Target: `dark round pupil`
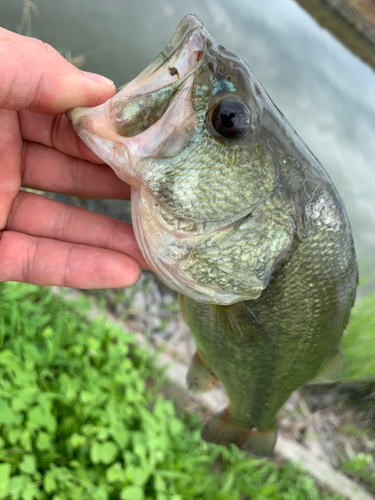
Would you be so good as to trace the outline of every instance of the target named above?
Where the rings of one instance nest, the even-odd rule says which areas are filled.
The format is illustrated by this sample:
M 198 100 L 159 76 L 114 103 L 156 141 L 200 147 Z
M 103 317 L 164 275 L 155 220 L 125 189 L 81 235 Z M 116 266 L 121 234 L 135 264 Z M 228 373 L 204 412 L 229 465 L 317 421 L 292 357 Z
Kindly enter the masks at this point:
M 216 106 L 212 113 L 212 124 L 216 131 L 222 136 L 228 138 L 237 138 L 243 135 L 249 127 L 249 115 L 247 109 L 240 102 L 234 101 L 224 100 Z
M 228 109 L 225 109 L 221 111 L 221 115 L 220 119 L 221 123 L 224 128 L 230 129 L 234 127 L 236 123 L 236 114 Z

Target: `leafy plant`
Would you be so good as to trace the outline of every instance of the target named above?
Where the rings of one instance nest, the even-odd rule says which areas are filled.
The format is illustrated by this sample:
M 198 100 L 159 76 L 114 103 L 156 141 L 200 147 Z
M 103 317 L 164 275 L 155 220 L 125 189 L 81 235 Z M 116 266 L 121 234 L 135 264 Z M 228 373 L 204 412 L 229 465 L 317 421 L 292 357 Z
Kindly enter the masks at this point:
M 200 439 L 200 425 L 196 418 L 185 416 L 183 422 L 176 417 L 174 405 L 154 393 L 163 376 L 153 368 L 147 353 L 137 348 L 132 335 L 101 320 L 88 323 L 83 311 L 89 305 L 82 298 L 76 303 L 69 303 L 52 295 L 50 289 L 15 283 L 0 284 L 0 499 L 13 500 L 119 500 L 178 500 L 187 499 L 212 500 L 317 499 L 322 498 L 312 479 L 293 465 L 280 465 L 275 462 L 250 458 L 235 448 L 208 445 Z M 333 500 L 341 497 L 325 494 L 324 498 Z
M 357 301 L 351 313 L 351 317 L 342 342 L 342 347 L 345 364 L 345 379 L 350 380 L 358 380 L 370 378 L 375 378 L 375 366 L 373 361 L 375 358 L 375 317 L 374 313 L 375 305 L 375 291 Z
M 341 458 L 341 463 L 343 470 L 347 473 L 356 477 L 361 481 L 363 481 L 369 485 L 372 493 L 375 493 L 375 463 L 372 456 L 368 454 L 360 453 L 356 455 L 350 451 L 350 459 Z

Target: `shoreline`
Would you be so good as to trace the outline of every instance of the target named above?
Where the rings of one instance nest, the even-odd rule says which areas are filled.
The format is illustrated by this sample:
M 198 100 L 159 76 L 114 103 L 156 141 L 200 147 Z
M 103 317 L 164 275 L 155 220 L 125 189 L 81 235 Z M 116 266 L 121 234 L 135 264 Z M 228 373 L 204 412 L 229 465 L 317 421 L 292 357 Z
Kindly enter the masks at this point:
M 372 0 L 323 0 L 327 5 L 343 18 L 358 32 L 371 43 L 375 45 L 375 6 Z
M 374 69 L 375 69 L 375 6 L 372 0 L 294 0 L 316 20 L 320 26 L 328 30 L 351 51 Z

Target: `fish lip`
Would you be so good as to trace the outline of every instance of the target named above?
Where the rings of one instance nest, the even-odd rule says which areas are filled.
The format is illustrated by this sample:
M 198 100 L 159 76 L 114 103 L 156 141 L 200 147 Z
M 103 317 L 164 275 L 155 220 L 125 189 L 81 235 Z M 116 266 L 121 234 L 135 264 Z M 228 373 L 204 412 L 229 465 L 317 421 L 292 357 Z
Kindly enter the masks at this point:
M 136 78 L 126 85 L 113 97 L 106 102 L 104 112 L 108 124 L 117 135 L 126 138 L 138 136 L 159 121 L 175 98 L 186 88 L 191 88 L 192 84 L 191 76 L 197 71 L 201 64 L 208 34 L 203 28 L 202 22 L 195 16 L 189 15 L 182 20 L 168 45 Z
M 202 22 L 197 16 L 190 14 L 183 19 L 178 26 L 172 38 L 166 47 L 139 75 L 125 86 L 124 89 L 134 94 L 133 89 L 142 90 L 142 83 L 152 75 L 153 75 L 153 81 L 159 80 L 159 70 L 164 69 L 166 64 L 172 60 L 177 51 L 188 43 L 190 39 L 194 38 L 194 34 L 200 35 L 202 39 L 202 46 L 199 50 L 204 51 L 205 40 L 210 36 L 205 29 Z M 153 89 L 159 89 L 165 87 L 159 84 Z
M 168 55 L 174 51 L 176 47 L 180 46 L 183 41 L 189 33 L 197 29 L 205 31 L 203 23 L 197 15 L 189 14 L 183 18 L 177 27 L 173 36 L 169 43 L 166 47 L 163 52 Z

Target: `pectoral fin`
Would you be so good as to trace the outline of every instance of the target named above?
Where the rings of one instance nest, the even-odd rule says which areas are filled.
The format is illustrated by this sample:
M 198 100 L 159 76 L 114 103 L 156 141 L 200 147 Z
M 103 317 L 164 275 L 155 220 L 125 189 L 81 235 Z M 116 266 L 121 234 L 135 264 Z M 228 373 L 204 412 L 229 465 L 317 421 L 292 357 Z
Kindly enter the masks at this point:
M 215 374 L 209 368 L 204 359 L 202 354 L 198 350 L 193 357 L 188 371 L 187 378 L 187 383 L 189 391 L 193 394 L 198 394 L 206 392 L 213 388 L 219 381 Z
M 205 426 L 202 432 L 202 437 L 205 441 L 223 445 L 234 444 L 243 450 L 258 456 L 267 457 L 272 456 L 273 450 L 276 442 L 277 432 L 276 427 L 272 427 L 268 429 L 264 429 L 258 430 L 255 426 L 251 429 L 241 428 L 231 416 L 227 408 L 221 412 L 214 415 Z
M 316 384 L 333 383 L 338 381 L 342 379 L 344 371 L 344 362 L 340 349 L 328 362 L 324 367 L 313 379 L 308 382 L 308 385 Z
M 181 315 L 185 323 L 187 323 L 186 316 L 185 306 L 184 301 L 184 296 L 180 293 L 178 293 L 178 302 L 180 310 Z
M 238 302 L 227 307 L 228 317 L 233 333 L 242 339 L 257 345 L 264 345 L 266 342 L 266 334 L 257 317 L 246 302 Z
M 223 305 L 233 303 L 236 296 L 245 300 L 254 300 L 260 297 L 263 290 L 267 287 L 276 265 L 294 241 L 295 228 L 294 217 L 295 206 L 293 202 L 289 202 L 277 192 L 273 192 L 248 207 L 250 213 L 229 225 L 206 235 L 206 237 L 199 240 L 187 259 L 182 262 L 179 270 L 187 279 L 202 287 L 215 290 L 216 296 L 223 299 L 228 294 L 228 301 L 218 302 Z

